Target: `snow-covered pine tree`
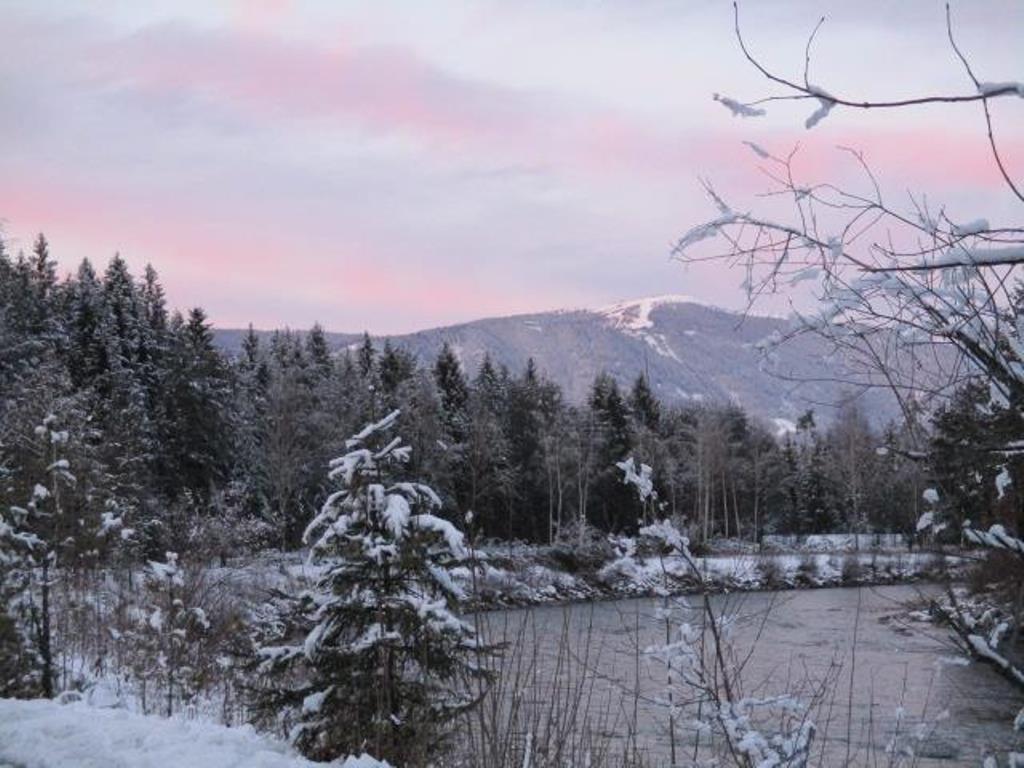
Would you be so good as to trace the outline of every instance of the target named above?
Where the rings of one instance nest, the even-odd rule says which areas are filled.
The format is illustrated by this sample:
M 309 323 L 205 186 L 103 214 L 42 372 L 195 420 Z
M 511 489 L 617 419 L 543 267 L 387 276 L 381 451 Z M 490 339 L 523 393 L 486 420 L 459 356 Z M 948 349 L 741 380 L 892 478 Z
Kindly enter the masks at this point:
M 190 491 L 199 498 L 207 501 L 213 488 L 226 477 L 231 452 L 229 415 L 230 393 L 229 371 L 214 346 L 212 330 L 201 308 L 192 308 L 186 321 L 173 323 L 171 348 L 168 361 L 171 365 L 165 376 L 165 414 L 161 424 L 160 447 L 161 480 L 167 497 L 174 498 L 183 491 Z
M 467 684 L 484 676 L 476 662 L 482 650 L 472 627 L 453 613 L 462 593 L 449 574 L 449 568 L 467 557 L 462 535 L 452 524 L 433 514 L 441 502 L 431 487 L 401 478 L 410 452 L 398 437 L 388 438 L 400 414 L 396 410 L 381 421 L 371 424 L 347 442 L 349 453 L 331 462 L 330 479 L 341 483 L 306 530 L 305 539 L 310 546 L 310 561 L 321 573 L 312 590 L 301 596 L 313 625 L 301 645 L 262 647 L 260 671 L 279 673 L 268 679 L 269 689 L 261 703 L 274 707 L 293 705 L 299 722 L 292 730 L 292 739 L 305 754 L 319 760 L 367 751 L 402 766 L 425 765 L 445 740 L 449 723 L 477 701 L 480 687 Z
M 305 337 L 305 351 L 310 364 L 316 374 L 325 379 L 333 373 L 334 363 L 324 330 L 319 323 L 315 323 Z
M 381 395 L 387 405 L 392 408 L 397 407 L 400 386 L 412 378 L 415 370 L 416 364 L 415 358 L 406 350 L 392 345 L 389 340 L 385 340 L 378 366 L 381 390 Z
M 469 398 L 469 388 L 459 360 L 449 344 L 445 341 L 434 365 L 434 375 L 443 408 L 445 423 L 451 442 L 460 443 L 464 439 L 467 419 L 466 410 Z

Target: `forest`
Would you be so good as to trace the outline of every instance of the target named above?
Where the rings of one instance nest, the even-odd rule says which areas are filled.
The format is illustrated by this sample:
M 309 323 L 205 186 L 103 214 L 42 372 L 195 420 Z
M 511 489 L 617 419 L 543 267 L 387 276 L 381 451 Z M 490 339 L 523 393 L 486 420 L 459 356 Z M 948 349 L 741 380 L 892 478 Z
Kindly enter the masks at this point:
M 642 375 L 625 387 L 607 374 L 595 379 L 587 403 L 572 403 L 532 365 L 510 372 L 485 359 L 478 370 L 466 371 L 447 344 L 436 360 L 422 363 L 386 340 L 378 349 L 368 335 L 360 346 L 332 353 L 319 325 L 306 332 L 276 331 L 266 344 L 250 328 L 240 354 L 230 359 L 220 352 L 203 309 L 172 313 L 154 269 L 134 277 L 118 255 L 100 273 L 85 260 L 74 275 L 60 280 L 45 237 L 40 235 L 29 255 L 0 252 L 0 353 L 3 359 L 0 452 L 3 508 L 26 505 L 45 478 L 57 449 L 71 469 L 59 492 L 74 527 L 52 534 L 66 545 L 65 562 L 91 564 L 107 556 L 103 533 L 118 520 L 127 556 L 148 559 L 168 550 L 224 558 L 269 547 L 298 548 L 302 530 L 327 495 L 326 464 L 363 425 L 399 408 L 412 450 L 410 473 L 439 490 L 446 516 L 461 522 L 470 511 L 474 536 L 543 543 L 601 532 L 635 533 L 644 512 L 614 465 L 630 456 L 652 468 L 660 515 L 685 521 L 696 543 L 720 537 L 759 541 L 763 533 L 898 532 L 911 536 L 928 503 L 922 494 L 935 485 L 955 522 L 987 523 L 991 509 L 1017 515 L 1015 494 L 999 504 L 994 479 L 1007 465 L 987 449 L 997 416 L 988 424 L 975 407 L 986 394 L 968 385 L 928 423 L 931 461 L 922 461 L 915 440 L 928 416 L 921 412 L 916 431 L 896 423 L 876 432 L 852 395 L 825 428 L 808 409 L 791 432 L 780 434 L 733 403 L 666 406 L 653 395 Z

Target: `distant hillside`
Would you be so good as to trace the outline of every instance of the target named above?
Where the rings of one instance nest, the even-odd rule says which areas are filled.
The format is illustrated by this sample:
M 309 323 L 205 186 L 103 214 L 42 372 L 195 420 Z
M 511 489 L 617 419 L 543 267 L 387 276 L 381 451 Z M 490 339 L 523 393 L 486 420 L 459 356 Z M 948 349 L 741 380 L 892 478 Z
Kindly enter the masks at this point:
M 851 391 L 827 379 L 842 379 L 842 362 L 829 359 L 820 341 L 810 337 L 799 338 L 781 347 L 774 369 L 785 377 L 764 372 L 757 342 L 786 327 L 784 319 L 748 316 L 701 304 L 687 297 L 664 296 L 624 302 L 596 310 L 559 311 L 481 320 L 391 337 L 392 343 L 406 348 L 422 360 L 432 360 L 446 340 L 471 374 L 488 351 L 494 361 L 517 373 L 532 356 L 540 370 L 563 387 L 570 400 L 582 402 L 598 372 L 608 371 L 626 385 L 641 372 L 646 372 L 655 392 L 667 402 L 701 401 L 736 402 L 755 414 L 783 426 L 811 406 L 825 423 L 830 419 L 832 407 Z M 895 402 L 882 391 L 864 394 L 867 413 L 877 425 L 897 415 Z M 230 353 L 239 350 L 244 330 L 217 330 L 217 342 Z M 359 342 L 361 334 L 330 333 L 329 341 L 336 350 Z

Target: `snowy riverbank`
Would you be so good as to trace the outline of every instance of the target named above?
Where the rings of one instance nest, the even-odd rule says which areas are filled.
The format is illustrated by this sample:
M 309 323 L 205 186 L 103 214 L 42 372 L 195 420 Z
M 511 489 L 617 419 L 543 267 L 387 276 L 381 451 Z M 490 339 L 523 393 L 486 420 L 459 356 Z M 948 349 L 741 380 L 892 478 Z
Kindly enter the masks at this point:
M 690 568 L 678 557 L 661 558 L 638 549 L 633 539 L 618 539 L 613 546 L 601 549 L 517 544 L 489 544 L 476 552 L 480 561 L 475 571 L 465 566 L 453 572 L 476 608 L 492 609 L 658 595 L 666 588 L 673 593 L 696 592 L 701 584 Z M 775 552 L 733 552 L 708 555 L 694 559 L 712 591 L 749 591 L 874 585 L 943 580 L 961 575 L 966 562 L 958 553 L 887 551 Z M 265 552 L 253 559 L 213 570 L 229 579 L 251 587 L 294 587 L 315 577 L 316 569 L 308 566 L 302 553 Z
M 478 569 L 475 590 L 468 570 L 460 575 L 484 608 L 657 595 L 666 590 L 675 593 L 695 592 L 701 588 L 701 580 L 681 558 L 638 553 L 627 540 L 610 560 L 580 564 L 560 548 L 516 548 L 487 550 L 484 564 Z M 887 584 L 946 579 L 960 571 L 964 562 L 959 556 L 927 552 L 849 552 L 845 553 L 774 553 L 710 555 L 694 558 L 705 584 L 713 591 L 745 591 Z

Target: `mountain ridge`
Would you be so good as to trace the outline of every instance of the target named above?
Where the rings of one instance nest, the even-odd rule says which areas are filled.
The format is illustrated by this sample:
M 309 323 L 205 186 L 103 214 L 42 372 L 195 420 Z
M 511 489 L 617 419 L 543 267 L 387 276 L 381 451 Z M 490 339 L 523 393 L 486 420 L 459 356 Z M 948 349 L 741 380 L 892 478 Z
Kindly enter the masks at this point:
M 626 386 L 641 373 L 646 374 L 653 390 L 665 402 L 734 402 L 761 418 L 786 428 L 809 408 L 815 407 L 823 424 L 831 420 L 831 413 L 843 400 L 855 395 L 865 398 L 865 410 L 874 423 L 881 424 L 897 415 L 895 400 L 879 390 L 859 393 L 842 384 L 846 364 L 830 355 L 823 342 L 812 336 L 799 336 L 775 350 L 775 372 L 766 372 L 758 342 L 786 329 L 789 321 L 776 316 L 754 315 L 710 305 L 692 297 L 671 294 L 627 300 L 592 309 L 567 309 L 485 318 L 403 334 L 371 336 L 378 345 L 386 339 L 408 350 L 422 362 L 430 362 L 446 342 L 452 347 L 469 375 L 473 375 L 486 353 L 496 363 L 518 373 L 531 357 L 541 372 L 561 386 L 570 402 L 583 402 L 596 375 L 605 370 Z M 239 350 L 244 329 L 217 329 L 217 343 L 230 354 Z M 360 342 L 363 334 L 327 332 L 328 343 L 335 351 Z M 273 332 L 259 332 L 264 338 Z

